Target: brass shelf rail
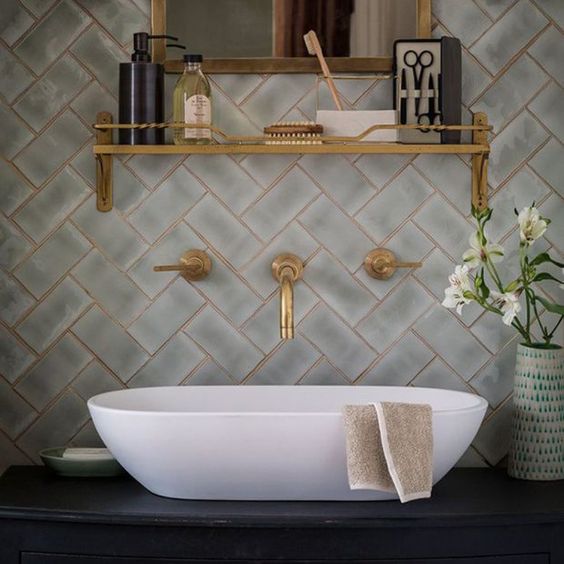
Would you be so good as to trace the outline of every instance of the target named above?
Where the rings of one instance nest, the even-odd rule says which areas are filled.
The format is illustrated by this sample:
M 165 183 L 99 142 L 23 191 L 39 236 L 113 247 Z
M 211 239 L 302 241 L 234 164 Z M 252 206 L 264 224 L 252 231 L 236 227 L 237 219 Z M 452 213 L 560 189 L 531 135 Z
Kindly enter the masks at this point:
M 230 136 L 218 128 L 207 124 L 162 123 L 144 124 L 114 124 L 110 112 L 99 112 L 97 116 L 97 123 L 93 126 L 96 130 L 96 143 L 93 149 L 97 163 L 97 210 L 102 211 L 110 211 L 113 205 L 112 158 L 115 154 L 316 154 L 472 154 L 472 205 L 480 210 L 487 207 L 488 200 L 487 185 L 487 166 L 490 149 L 487 134 L 491 129 L 484 113 L 474 113 L 472 125 L 444 125 L 430 126 L 408 125 L 374 125 L 355 137 L 322 136 L 316 139 L 317 143 L 313 143 L 311 138 L 292 137 L 292 144 L 273 144 L 273 138 L 266 136 Z M 216 138 L 221 138 L 223 142 L 203 145 L 113 145 L 113 129 L 177 128 L 187 126 L 211 129 Z M 472 144 L 424 144 L 380 143 L 363 141 L 371 132 L 382 129 L 431 129 L 439 131 L 452 130 L 472 132 Z

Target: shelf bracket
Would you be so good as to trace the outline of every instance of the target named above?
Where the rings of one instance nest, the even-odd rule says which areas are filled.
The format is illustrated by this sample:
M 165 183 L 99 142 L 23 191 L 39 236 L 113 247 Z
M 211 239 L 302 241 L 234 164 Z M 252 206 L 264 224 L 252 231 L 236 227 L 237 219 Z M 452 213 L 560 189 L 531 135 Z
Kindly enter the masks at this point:
M 488 182 L 487 178 L 488 166 L 489 152 L 488 134 L 487 130 L 474 130 L 472 133 L 472 140 L 473 144 L 486 145 L 488 150 L 472 155 L 472 196 L 471 201 L 474 208 L 482 210 L 488 207 Z M 487 115 L 482 112 L 476 112 L 473 117 L 473 125 L 488 126 Z
M 97 198 L 96 203 L 98 211 L 105 212 L 112 211 L 113 203 L 112 166 L 112 155 L 100 153 L 96 155 L 96 184 Z M 97 145 L 112 145 L 112 129 L 96 129 L 96 141 Z M 107 112 L 99 112 L 97 115 L 97 124 L 113 124 L 113 119 L 111 113 Z

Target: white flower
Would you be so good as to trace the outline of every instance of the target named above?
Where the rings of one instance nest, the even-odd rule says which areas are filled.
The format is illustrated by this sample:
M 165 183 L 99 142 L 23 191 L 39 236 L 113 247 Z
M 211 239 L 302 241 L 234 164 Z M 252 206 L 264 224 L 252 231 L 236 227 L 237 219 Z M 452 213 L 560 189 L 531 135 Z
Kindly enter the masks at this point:
M 504 252 L 502 246 L 494 243 L 488 243 L 484 246 L 481 245 L 478 232 L 474 232 L 469 239 L 470 248 L 462 256 L 464 262 L 471 268 L 476 268 L 489 257 L 492 262 L 498 262 L 503 260 Z
M 503 293 L 492 291 L 491 295 L 494 305 L 500 309 L 504 313 L 502 320 L 504 324 L 510 326 L 514 318 L 521 310 L 521 306 L 519 303 L 517 293 L 513 292 Z
M 525 207 L 520 212 L 518 216 L 518 220 L 520 231 L 520 241 L 526 245 L 531 245 L 534 241 L 542 236 L 547 229 L 548 223 L 541 217 L 537 208 L 533 207 Z
M 445 297 L 442 303 L 443 306 L 449 308 L 456 308 L 457 313 L 460 314 L 464 305 L 472 301 L 472 300 L 464 296 L 464 291 L 472 291 L 468 274 L 468 267 L 465 265 L 462 266 L 458 265 L 455 268 L 455 272 L 449 276 L 449 280 L 450 286 L 444 290 Z

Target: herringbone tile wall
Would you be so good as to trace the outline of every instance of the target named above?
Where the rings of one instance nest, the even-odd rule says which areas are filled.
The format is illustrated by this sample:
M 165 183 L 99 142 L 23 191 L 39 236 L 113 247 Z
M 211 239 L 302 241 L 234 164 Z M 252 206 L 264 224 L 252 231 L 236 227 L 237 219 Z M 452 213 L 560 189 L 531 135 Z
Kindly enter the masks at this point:
M 48 445 L 97 443 L 84 401 L 97 392 L 131 386 L 241 384 L 419 385 L 476 391 L 488 399 L 491 408 L 476 441 L 463 460 L 466 465 L 497 464 L 507 451 L 515 337 L 496 319 L 469 307 L 461 318 L 440 306 L 446 279 L 466 247 L 471 228 L 469 215 L 470 171 L 467 159 L 456 156 L 254 156 L 128 157 L 114 161 L 116 208 L 109 215 L 95 212 L 91 124 L 98 110 L 117 110 L 117 63 L 127 60 L 130 36 L 148 26 L 149 0 L 2 0 L 0 18 L 1 173 L 0 269 L 0 466 L 37 461 L 37 450 Z M 435 33 L 459 36 L 464 44 L 464 103 L 467 110 L 486 111 L 495 127 L 490 179 L 497 218 L 491 232 L 511 250 L 517 248 L 512 209 L 535 201 L 554 224 L 539 246 L 563 248 L 564 140 L 564 3 L 560 0 L 434 0 Z M 226 76 L 213 77 L 215 118 L 219 126 L 231 132 L 252 133 L 273 120 L 314 118 L 316 98 L 314 75 Z M 297 287 L 297 340 L 281 344 L 277 335 L 276 286 L 270 275 L 271 260 L 279 251 L 292 251 L 307 260 L 304 282 Z M 424 261 L 421 270 L 402 273 L 387 283 L 367 279 L 361 267 L 365 253 L 379 244 L 395 250 L 402 259 Z M 152 265 L 175 262 L 190 247 L 207 248 L 215 263 L 211 277 L 191 287 L 173 273 L 152 273 Z M 390 85 L 353 82 L 341 86 L 350 106 L 358 108 L 387 107 Z

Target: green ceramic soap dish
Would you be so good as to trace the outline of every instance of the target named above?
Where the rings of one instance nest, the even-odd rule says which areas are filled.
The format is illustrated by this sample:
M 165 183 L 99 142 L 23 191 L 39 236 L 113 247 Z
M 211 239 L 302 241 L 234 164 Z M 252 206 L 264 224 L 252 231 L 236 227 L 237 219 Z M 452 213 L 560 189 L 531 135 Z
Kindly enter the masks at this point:
M 110 477 L 122 475 L 125 471 L 121 465 L 113 458 L 91 459 L 78 460 L 63 457 L 66 447 L 56 447 L 42 450 L 39 454 L 45 466 L 49 468 L 59 475 L 69 477 Z

